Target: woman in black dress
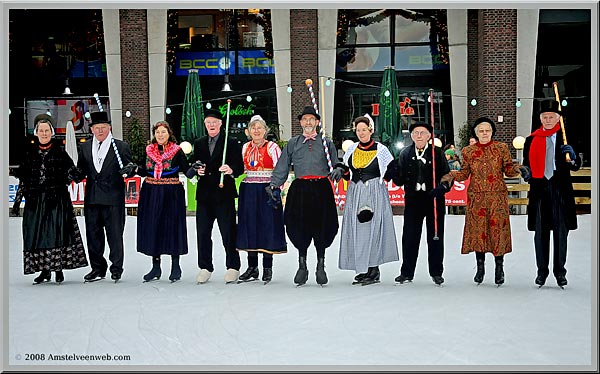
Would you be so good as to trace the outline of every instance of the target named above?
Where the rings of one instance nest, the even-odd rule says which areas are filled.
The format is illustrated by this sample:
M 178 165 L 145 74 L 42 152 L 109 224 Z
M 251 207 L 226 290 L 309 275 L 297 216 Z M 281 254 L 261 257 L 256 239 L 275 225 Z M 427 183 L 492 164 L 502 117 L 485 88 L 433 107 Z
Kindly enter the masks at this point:
M 34 284 L 48 282 L 51 278 L 51 272 L 55 272 L 55 281 L 61 284 L 64 280 L 63 270 L 84 267 L 88 265 L 84 247 L 68 189 L 71 180 L 76 179 L 76 169 L 72 160 L 59 142 L 54 139 L 54 119 L 46 114 L 40 114 L 34 118 L 35 127 L 34 134 L 36 138 L 28 149 L 25 159 L 15 174 L 19 178 L 25 200 L 22 225 L 24 260 L 24 274 L 40 273 L 34 280 Z
M 161 254 L 171 255 L 172 263 L 169 279 L 174 282 L 181 278 L 181 269 L 179 263 L 180 255 L 188 254 L 186 219 L 185 190 L 179 178 L 179 173 L 187 171 L 189 167 L 188 160 L 181 148 L 177 143 L 170 125 L 165 121 L 159 121 L 153 127 L 153 138 L 151 142 L 146 148 L 146 163 L 138 167 L 137 173 L 145 177 L 140 192 L 138 207 L 137 232 L 137 251 L 152 257 L 152 269 L 143 278 L 145 282 L 160 279 L 161 273 Z

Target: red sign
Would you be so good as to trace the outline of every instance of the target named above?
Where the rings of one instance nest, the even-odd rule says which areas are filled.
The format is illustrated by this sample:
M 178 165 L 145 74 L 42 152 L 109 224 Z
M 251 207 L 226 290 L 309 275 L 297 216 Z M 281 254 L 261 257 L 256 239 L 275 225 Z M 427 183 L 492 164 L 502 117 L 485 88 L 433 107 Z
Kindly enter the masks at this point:
M 139 194 L 142 178 L 138 176 L 135 176 L 131 178 L 125 178 L 125 205 L 129 207 L 133 206 L 137 206 L 139 199 Z M 86 181 L 85 179 L 79 183 L 71 182 L 68 188 L 72 203 L 75 206 L 83 206 L 85 197 L 85 187 Z
M 469 184 L 469 180 L 461 182 L 454 181 L 452 188 L 445 196 L 445 206 L 465 206 L 467 203 L 467 194 L 466 192 Z M 405 206 L 405 195 L 404 188 L 395 185 L 392 181 L 388 181 L 387 185 L 391 206 Z M 340 200 L 345 204 L 346 197 L 349 181 L 341 179 L 337 186 Z

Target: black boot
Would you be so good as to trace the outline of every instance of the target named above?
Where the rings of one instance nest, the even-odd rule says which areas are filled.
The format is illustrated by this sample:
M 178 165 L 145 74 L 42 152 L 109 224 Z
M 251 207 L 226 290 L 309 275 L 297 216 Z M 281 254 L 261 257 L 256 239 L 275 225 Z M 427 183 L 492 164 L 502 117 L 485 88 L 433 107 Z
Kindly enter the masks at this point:
M 258 279 L 259 275 L 259 270 L 257 266 L 250 266 L 244 273 L 239 276 L 238 280 L 242 282 L 251 281 Z
M 269 283 L 272 279 L 272 268 L 263 268 L 263 273 L 262 280 L 264 283 L 265 284 Z
M 504 283 L 503 259 L 503 256 L 496 256 L 495 259 L 496 268 L 495 269 L 495 282 L 498 286 Z
M 324 269 L 325 267 L 325 263 L 324 265 L 325 259 L 323 258 L 318 258 L 318 260 L 316 270 L 316 280 L 319 285 L 323 285 L 327 283 L 328 281 L 326 273 Z
M 367 273 L 359 273 L 354 277 L 354 281 L 353 284 L 357 284 L 361 283 L 361 282 L 367 275 Z
M 64 281 L 64 275 L 62 271 L 60 270 L 55 272 L 55 281 L 60 284 L 61 283 Z
M 161 270 L 160 265 L 161 261 L 160 256 L 155 256 L 157 257 L 152 257 L 152 264 L 153 266 L 150 272 L 143 276 L 144 281 L 147 282 L 154 280 L 159 280 L 161 275 Z
M 179 255 L 173 255 L 171 256 L 172 260 L 171 273 L 170 272 L 169 279 L 172 283 L 173 282 L 180 280 L 182 272 L 179 263 Z
M 379 283 L 380 279 L 380 272 L 378 266 L 374 266 L 376 267 L 369 267 L 368 271 L 365 276 L 361 281 L 361 285 L 367 285 L 375 283 Z
M 474 278 L 474 282 L 478 284 L 481 284 L 484 278 L 485 270 L 485 257 L 481 256 L 476 256 L 477 268 L 477 270 Z
M 309 273 L 307 267 L 306 261 L 306 257 L 299 257 L 299 268 L 296 273 L 294 280 L 294 281 L 297 285 L 301 285 L 305 284 L 308 279 L 308 275 Z
M 48 270 L 42 270 L 39 276 L 35 278 L 34 279 L 34 284 L 38 284 L 50 281 L 51 279 L 51 272 Z

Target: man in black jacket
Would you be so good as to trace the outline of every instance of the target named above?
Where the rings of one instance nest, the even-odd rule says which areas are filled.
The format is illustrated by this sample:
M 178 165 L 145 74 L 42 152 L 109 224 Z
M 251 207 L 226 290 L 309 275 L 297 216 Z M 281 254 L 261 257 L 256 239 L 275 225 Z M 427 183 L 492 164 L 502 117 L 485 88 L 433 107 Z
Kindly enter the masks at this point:
M 199 273 L 196 280 L 200 284 L 208 281 L 214 269 L 212 261 L 212 230 L 216 219 L 218 224 L 226 254 L 226 264 L 225 283 L 237 282 L 239 276 L 240 258 L 236 248 L 236 218 L 235 199 L 238 195 L 234 179 L 244 173 L 243 161 L 240 147 L 235 139 L 229 139 L 225 145 L 226 134 L 222 129 L 222 115 L 216 111 L 207 111 L 205 115 L 204 124 L 207 130 L 208 135 L 196 140 L 194 144 L 193 164 L 186 174 L 188 178 L 198 177 L 198 182 L 196 188 L 196 222 Z M 220 186 L 222 173 L 224 185 Z M 223 164 L 223 152 L 227 158 Z
M 553 258 L 553 273 L 559 287 L 563 288 L 567 283 L 565 266 L 567 253 L 567 239 L 569 230 L 577 230 L 577 221 L 574 196 L 570 172 L 578 170 L 581 165 L 581 160 L 576 154 L 571 146 L 562 142 L 560 119 L 561 113 L 555 100 L 547 100 L 541 103 L 540 118 L 541 126 L 526 138 L 524 149 L 524 160 L 523 165 L 531 169 L 531 178 L 526 178 L 530 185 L 528 196 L 529 203 L 528 210 L 528 231 L 535 231 L 534 240 L 537 269 L 537 276 L 534 282 L 540 287 L 544 285 L 549 273 L 550 231 L 553 232 L 554 253 Z
M 86 178 L 85 189 L 84 208 L 87 246 L 92 271 L 83 277 L 86 282 L 90 282 L 102 279 L 107 275 L 108 263 L 104 257 L 105 243 L 105 237 L 108 242 L 110 250 L 109 258 L 111 262 L 110 269 L 112 280 L 117 281 L 122 277 L 124 254 L 123 235 L 126 216 L 125 207 L 125 185 L 123 175 L 130 174 L 135 166 L 132 162 L 131 150 L 128 144 L 112 137 L 111 126 L 107 112 L 96 112 L 91 114 L 91 121 L 90 128 L 94 136 L 92 140 L 81 144 L 78 151 L 78 168 L 81 172 L 80 179 Z
M 415 122 L 409 128 L 413 144 L 404 148 L 399 155 L 397 162 L 397 172 L 393 179 L 394 183 L 399 186 L 404 186 L 405 200 L 404 223 L 402 237 L 402 263 L 400 275 L 394 279 L 397 283 L 411 282 L 414 276 L 422 232 L 423 220 L 426 220 L 429 274 L 435 284 L 440 285 L 444 282 L 443 275 L 445 205 L 445 193 L 451 189 L 447 182 L 440 183 L 441 177 L 449 172 L 449 166 L 440 148 L 428 143 L 432 136 L 433 129 L 430 124 Z M 434 147 L 435 160 L 433 157 L 431 146 Z

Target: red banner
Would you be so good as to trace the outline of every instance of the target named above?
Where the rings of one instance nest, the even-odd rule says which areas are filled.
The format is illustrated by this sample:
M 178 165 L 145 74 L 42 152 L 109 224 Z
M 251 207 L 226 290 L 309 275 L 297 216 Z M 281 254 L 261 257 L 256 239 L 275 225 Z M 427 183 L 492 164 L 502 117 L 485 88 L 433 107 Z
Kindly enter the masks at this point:
M 138 176 L 135 176 L 131 178 L 125 178 L 125 205 L 128 207 L 137 206 L 139 198 L 139 194 L 142 178 Z M 71 182 L 68 188 L 73 206 L 84 206 L 85 190 L 85 185 L 86 181 L 85 179 L 79 183 Z
M 467 202 L 467 188 L 469 184 L 469 180 L 461 182 L 455 181 L 450 191 L 445 196 L 445 206 L 465 206 Z M 391 206 L 405 206 L 405 195 L 404 188 L 397 186 L 390 180 L 387 185 Z M 345 203 L 349 181 L 342 180 L 338 184 L 338 191 L 340 199 Z

